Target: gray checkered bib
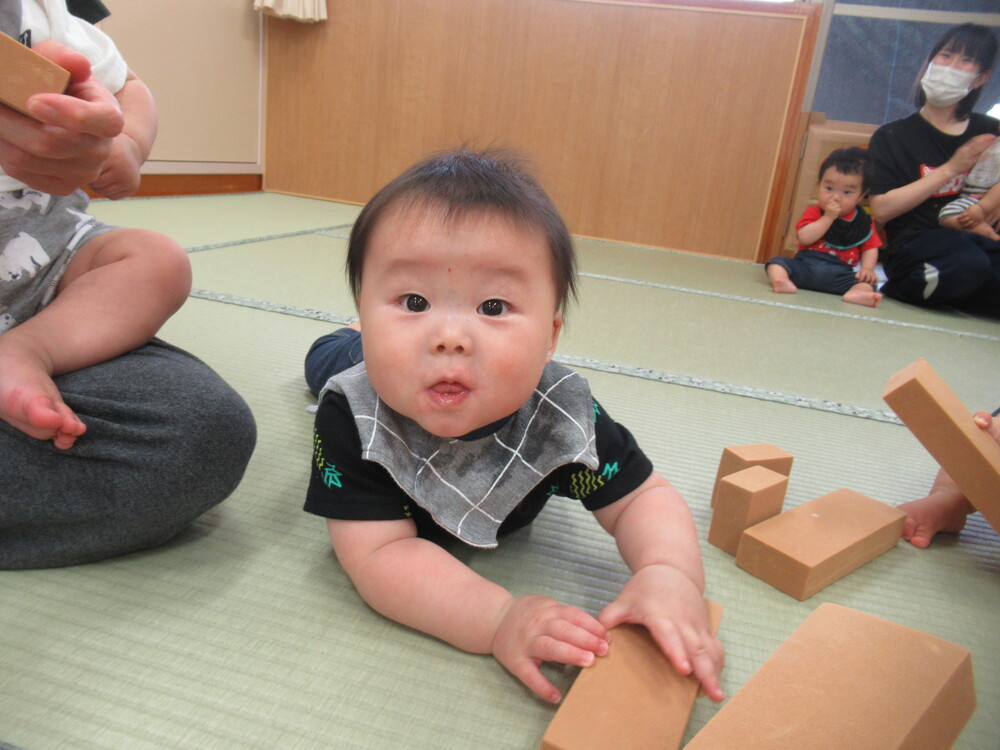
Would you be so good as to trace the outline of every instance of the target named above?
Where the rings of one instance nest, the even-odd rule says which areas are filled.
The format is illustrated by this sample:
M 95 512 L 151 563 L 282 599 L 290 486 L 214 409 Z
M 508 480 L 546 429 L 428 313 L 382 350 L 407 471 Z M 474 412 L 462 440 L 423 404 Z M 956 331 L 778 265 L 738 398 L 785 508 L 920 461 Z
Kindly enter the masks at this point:
M 497 532 L 504 519 L 543 478 L 560 466 L 577 462 L 597 471 L 599 465 L 596 448 L 593 399 L 586 379 L 566 367 L 550 362 L 530 399 L 496 432 L 477 439 L 442 438 L 432 435 L 411 420 L 391 410 L 375 393 L 363 362 L 330 378 L 323 391 L 332 390 L 346 395 L 361 439 L 362 458 L 383 465 L 405 494 L 430 513 L 438 524 L 470 545 L 486 548 L 497 547 Z

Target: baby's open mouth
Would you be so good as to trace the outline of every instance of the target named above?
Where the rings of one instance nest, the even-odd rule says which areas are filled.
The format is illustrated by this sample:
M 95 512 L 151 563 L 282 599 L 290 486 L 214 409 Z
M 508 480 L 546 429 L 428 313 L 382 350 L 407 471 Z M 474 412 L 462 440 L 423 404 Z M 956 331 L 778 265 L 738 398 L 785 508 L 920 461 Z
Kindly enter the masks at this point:
M 435 384 L 429 388 L 429 394 L 434 401 L 443 406 L 454 406 L 462 402 L 469 393 L 469 390 L 462 384 L 457 382 L 443 381 Z

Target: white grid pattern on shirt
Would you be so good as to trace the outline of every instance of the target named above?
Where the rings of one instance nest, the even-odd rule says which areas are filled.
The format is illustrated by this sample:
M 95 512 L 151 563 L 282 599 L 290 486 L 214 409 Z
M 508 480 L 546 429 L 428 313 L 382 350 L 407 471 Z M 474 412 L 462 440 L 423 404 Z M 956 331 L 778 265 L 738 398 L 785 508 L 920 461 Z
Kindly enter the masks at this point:
M 576 372 L 569 372 L 553 384 L 544 392 L 534 390 L 541 397 L 527 422 L 516 448 L 507 445 L 494 435 L 495 442 L 511 454 L 508 461 L 497 475 L 488 490 L 478 502 L 471 499 L 457 487 L 448 482 L 437 470 L 432 462 L 441 453 L 437 449 L 429 456 L 424 458 L 417 454 L 406 444 L 405 440 L 380 418 L 379 413 L 382 404 L 381 399 L 376 399 L 375 413 L 371 416 L 362 414 L 355 415 L 357 419 L 370 420 L 374 425 L 366 450 L 374 444 L 376 433 L 380 429 L 392 437 L 412 456 L 423 463 L 414 476 L 419 476 L 425 467 L 429 468 L 441 484 L 450 489 L 470 507 L 455 528 L 460 535 L 462 525 L 472 512 L 480 513 L 493 523 L 500 524 L 504 519 L 495 518 L 481 507 L 498 483 L 506 474 L 512 462 L 517 459 L 540 477 L 546 475 L 533 466 L 522 456 L 521 451 L 531 426 L 539 412 L 541 406 L 547 403 L 560 412 L 576 426 L 585 437 L 587 432 L 584 426 L 574 419 L 561 407 L 550 399 L 550 394 L 570 377 L 580 377 Z M 588 448 L 584 448 L 573 459 L 579 458 Z M 361 371 L 357 376 L 365 376 L 367 372 Z M 447 444 L 458 442 L 457 438 Z

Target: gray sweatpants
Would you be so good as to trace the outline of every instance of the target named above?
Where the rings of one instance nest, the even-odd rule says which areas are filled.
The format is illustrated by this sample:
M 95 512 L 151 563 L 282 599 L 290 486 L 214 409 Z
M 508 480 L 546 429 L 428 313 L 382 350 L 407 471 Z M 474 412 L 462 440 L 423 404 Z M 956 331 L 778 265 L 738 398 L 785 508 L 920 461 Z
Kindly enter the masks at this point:
M 0 569 L 57 567 L 88 562 L 156 546 L 175 535 L 199 515 L 221 502 L 236 488 L 251 457 L 257 436 L 253 415 L 244 400 L 204 363 L 182 350 L 155 339 L 148 344 L 111 361 L 55 378 L 66 403 L 81 417 L 88 429 L 70 450 L 59 450 L 49 441 L 35 440 L 0 420 Z

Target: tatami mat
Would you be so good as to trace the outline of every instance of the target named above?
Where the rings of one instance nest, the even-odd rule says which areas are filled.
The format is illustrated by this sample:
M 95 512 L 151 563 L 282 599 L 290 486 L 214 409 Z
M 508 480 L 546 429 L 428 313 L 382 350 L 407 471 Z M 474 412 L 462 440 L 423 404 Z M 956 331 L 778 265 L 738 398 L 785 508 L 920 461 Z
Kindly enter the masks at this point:
M 260 444 L 237 493 L 164 548 L 74 569 L 0 573 L 0 742 L 27 749 L 299 748 L 534 749 L 554 713 L 489 658 L 469 655 L 378 617 L 361 602 L 332 554 L 323 521 L 301 512 L 312 438 L 300 361 L 312 340 L 354 313 L 341 273 L 346 231 L 358 208 L 271 194 L 96 202 L 94 211 L 106 221 L 165 230 L 191 249 L 198 294 L 163 328 L 162 337 L 199 355 L 226 377 L 251 405 L 258 420 Z M 798 294 L 776 306 L 757 266 L 581 240 L 581 303 L 572 314 L 560 354 L 582 368 L 607 411 L 631 428 L 658 468 L 677 485 L 691 505 L 703 541 L 710 519 L 709 494 L 724 446 L 772 441 L 795 456 L 786 507 L 846 486 L 893 505 L 922 495 L 935 473 L 934 463 L 905 427 L 895 424 L 880 397 L 888 375 L 919 355 L 927 357 L 972 408 L 995 408 L 1000 323 L 888 304 L 876 311 L 855 310 L 829 295 Z M 963 534 L 940 538 L 926 551 L 904 543 L 805 602 L 797 602 L 737 568 L 730 556 L 703 542 L 709 596 L 726 608 L 720 633 L 728 652 L 723 688 L 733 694 L 819 603 L 833 601 L 947 638 L 973 650 L 979 708 L 956 746 L 961 750 L 995 750 L 1000 744 L 1000 651 L 994 634 L 1000 617 L 1000 537 L 976 514 Z M 556 499 L 531 528 L 513 535 L 495 552 L 455 550 L 470 566 L 519 593 L 542 592 L 597 613 L 627 578 L 612 541 L 579 505 Z M 699 698 L 687 737 L 709 720 L 718 707 Z M 841 402 L 882 412 L 874 418 L 840 414 L 827 406 Z M 562 688 L 569 687 L 577 670 L 550 666 L 545 671 Z

